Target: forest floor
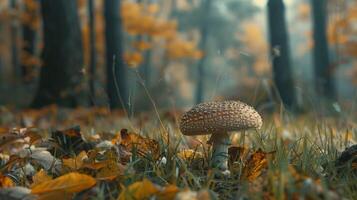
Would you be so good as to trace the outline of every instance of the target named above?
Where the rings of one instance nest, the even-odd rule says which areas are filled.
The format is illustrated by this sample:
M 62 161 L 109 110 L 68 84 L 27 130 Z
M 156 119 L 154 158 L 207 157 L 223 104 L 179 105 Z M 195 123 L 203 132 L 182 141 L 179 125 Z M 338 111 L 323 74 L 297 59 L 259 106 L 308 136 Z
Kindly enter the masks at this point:
M 264 124 L 262 129 L 232 134 L 232 145 L 229 150 L 229 162 L 230 176 L 219 176 L 209 166 L 211 147 L 207 144 L 208 136 L 194 137 L 183 136 L 178 128 L 178 121 L 181 111 L 170 111 L 155 113 L 143 113 L 130 119 L 126 118 L 124 112 L 110 112 L 105 108 L 80 108 L 72 110 L 51 106 L 38 110 L 29 110 L 15 111 L 4 107 L 0 108 L 0 198 L 13 199 L 27 198 L 56 199 L 192 199 L 264 199 L 357 199 L 357 146 L 342 154 L 345 149 L 357 143 L 357 134 L 354 122 L 347 120 L 307 115 L 297 117 L 286 113 L 263 115 Z

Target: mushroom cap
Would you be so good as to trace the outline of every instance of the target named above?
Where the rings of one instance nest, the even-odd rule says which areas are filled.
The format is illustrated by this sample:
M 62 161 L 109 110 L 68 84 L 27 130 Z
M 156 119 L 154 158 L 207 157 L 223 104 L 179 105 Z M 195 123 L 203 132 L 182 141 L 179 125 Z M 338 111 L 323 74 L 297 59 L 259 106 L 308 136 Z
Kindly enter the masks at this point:
M 222 102 L 208 102 L 199 104 L 195 106 L 184 114 L 181 119 L 180 124 L 180 128 L 181 132 L 185 135 L 201 135 L 217 133 L 227 133 L 227 132 L 244 130 L 252 128 L 260 129 L 262 125 L 262 119 L 258 112 L 252 107 L 242 102 L 238 101 L 224 101 Z

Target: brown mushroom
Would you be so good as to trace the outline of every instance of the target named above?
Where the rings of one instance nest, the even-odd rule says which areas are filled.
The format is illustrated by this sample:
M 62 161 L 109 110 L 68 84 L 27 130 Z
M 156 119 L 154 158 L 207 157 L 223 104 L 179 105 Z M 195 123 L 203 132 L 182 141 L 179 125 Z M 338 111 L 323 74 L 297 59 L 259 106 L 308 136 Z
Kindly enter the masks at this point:
M 213 168 L 217 168 L 221 170 L 225 173 L 229 173 L 227 164 L 228 158 L 228 148 L 230 144 L 229 132 L 236 131 L 246 130 L 251 128 L 260 129 L 262 125 L 262 119 L 258 112 L 252 107 L 240 101 L 225 101 L 221 102 L 208 102 L 199 104 L 194 107 L 183 115 L 180 122 L 180 129 L 183 134 L 190 136 L 211 134 L 210 140 L 213 146 L 212 151 L 212 156 L 211 165 Z

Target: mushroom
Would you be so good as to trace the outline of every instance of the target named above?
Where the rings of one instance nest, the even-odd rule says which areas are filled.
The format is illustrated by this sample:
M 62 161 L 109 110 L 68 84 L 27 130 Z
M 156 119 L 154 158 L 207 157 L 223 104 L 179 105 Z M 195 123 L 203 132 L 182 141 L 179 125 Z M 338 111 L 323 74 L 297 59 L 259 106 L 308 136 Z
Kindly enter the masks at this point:
M 209 102 L 198 104 L 184 114 L 181 119 L 180 124 L 180 129 L 183 134 L 189 136 L 211 134 L 210 142 L 212 142 L 212 152 L 211 167 L 221 170 L 225 174 L 229 174 L 228 165 L 228 148 L 230 144 L 230 140 L 229 133 L 233 131 L 239 131 L 253 128 L 260 129 L 262 125 L 262 119 L 258 112 L 252 107 L 240 101 L 224 101 L 222 102 Z

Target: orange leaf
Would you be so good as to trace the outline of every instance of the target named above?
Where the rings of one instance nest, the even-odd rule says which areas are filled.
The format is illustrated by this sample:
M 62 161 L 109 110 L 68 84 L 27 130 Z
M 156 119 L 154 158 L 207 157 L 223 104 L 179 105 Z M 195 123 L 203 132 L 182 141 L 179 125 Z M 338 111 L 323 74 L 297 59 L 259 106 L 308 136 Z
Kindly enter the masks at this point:
M 130 53 L 125 53 L 124 55 L 124 59 L 126 63 L 133 67 L 137 67 L 143 60 L 141 53 L 137 52 L 134 52 Z
M 66 166 L 70 167 L 73 170 L 80 169 L 83 165 L 83 160 L 86 158 L 88 158 L 87 153 L 84 151 L 81 152 L 81 153 L 77 155 L 75 159 L 72 158 L 66 159 L 61 160 L 63 161 L 63 165 Z
M 0 175 L 0 188 L 4 188 L 13 187 L 15 186 L 15 183 L 10 178 L 6 176 Z
M 147 179 L 145 179 L 142 181 L 136 182 L 132 184 L 126 188 L 123 189 L 118 198 L 118 200 L 127 200 L 144 199 L 148 199 L 152 196 L 153 196 L 159 192 L 159 190 L 152 182 Z
M 174 200 L 176 195 L 179 191 L 179 188 L 177 186 L 173 185 L 169 185 L 165 187 L 157 196 L 158 198 L 156 199 L 161 200 Z
M 106 165 L 99 170 L 96 176 L 97 179 L 102 180 L 113 180 L 118 177 L 118 176 L 123 174 L 124 170 L 124 166 L 118 163 L 113 160 L 109 160 Z
M 121 143 L 124 147 L 130 151 L 134 148 L 137 150 L 138 154 L 144 156 L 142 155 L 151 154 L 156 160 L 159 156 L 159 145 L 157 141 L 147 138 L 145 138 L 137 134 L 133 133 L 128 133 L 125 131 L 121 131 L 121 139 L 122 139 Z
M 251 155 L 249 159 L 247 160 L 243 169 L 242 176 L 245 179 L 252 181 L 254 180 L 261 175 L 262 171 L 267 168 L 268 164 L 267 155 L 272 153 L 268 153 L 264 152 L 260 149 L 259 149 Z
M 82 191 L 91 187 L 95 185 L 96 184 L 96 180 L 92 177 L 84 174 L 76 173 L 69 173 L 67 174 L 59 177 L 55 179 L 43 182 L 37 185 L 32 188 L 32 194 L 45 194 L 43 193 L 62 191 L 68 193 L 73 193 Z
M 33 182 L 31 186 L 32 188 L 37 185 L 42 183 L 45 182 L 52 180 L 52 177 L 51 177 L 42 169 L 36 173 L 33 177 Z

